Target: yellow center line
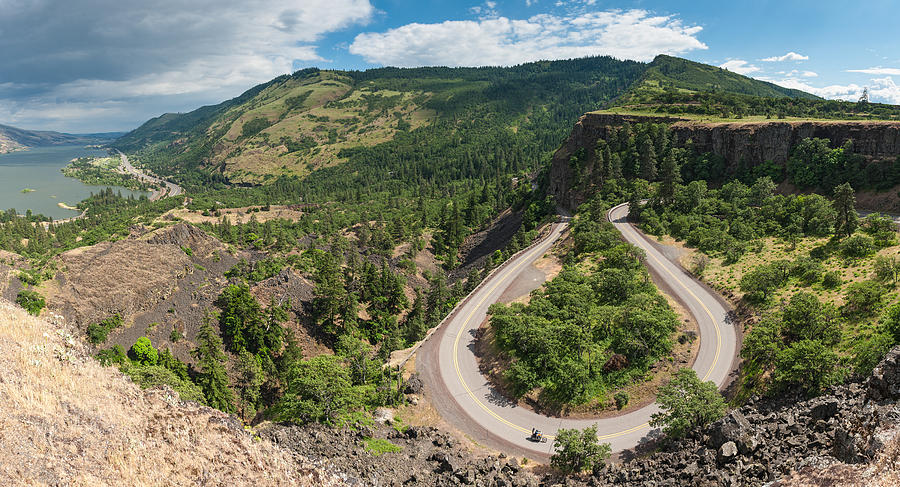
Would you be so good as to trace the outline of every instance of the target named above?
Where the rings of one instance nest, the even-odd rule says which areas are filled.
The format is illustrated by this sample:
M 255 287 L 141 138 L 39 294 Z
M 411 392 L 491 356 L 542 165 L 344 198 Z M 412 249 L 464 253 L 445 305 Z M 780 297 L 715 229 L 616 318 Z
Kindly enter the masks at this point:
M 481 308 L 487 298 L 512 274 L 528 261 L 532 254 L 541 251 L 540 246 L 529 252 L 529 258 L 523 257 L 520 262 L 506 271 L 503 278 L 498 277 L 497 281 L 483 296 L 476 306 L 470 311 L 457 334 L 453 345 L 453 363 L 460 383 L 472 400 L 486 412 L 502 423 L 524 433 L 531 433 L 530 429 L 514 424 L 499 415 L 479 400 L 463 378 L 459 365 L 458 352 L 459 343 L 463 334 L 477 310 Z M 721 343 L 721 335 L 718 323 L 709 309 L 681 280 L 658 259 L 647 251 L 649 256 L 673 278 L 701 306 L 715 325 L 716 339 L 716 350 L 713 362 L 703 379 L 704 381 L 708 379 L 717 364 L 720 355 Z M 644 423 L 640 425 L 618 432 L 604 435 L 598 435 L 599 439 L 611 439 L 638 431 L 649 427 L 649 423 Z M 550 439 L 556 438 L 551 435 L 545 435 Z

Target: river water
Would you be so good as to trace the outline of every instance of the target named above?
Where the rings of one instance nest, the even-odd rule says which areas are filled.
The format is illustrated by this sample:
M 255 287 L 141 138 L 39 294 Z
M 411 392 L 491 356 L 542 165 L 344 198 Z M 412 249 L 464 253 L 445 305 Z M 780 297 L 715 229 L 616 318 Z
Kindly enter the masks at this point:
M 87 149 L 82 146 L 60 146 L 40 148 L 0 155 L 0 210 L 14 208 L 22 215 L 29 209 L 34 213 L 39 213 L 57 219 L 61 219 L 76 216 L 79 212 L 61 208 L 58 203 L 64 203 L 72 206 L 105 187 L 87 185 L 74 178 L 65 177 L 60 170 L 73 158 L 89 156 L 102 157 L 107 156 L 106 150 Z M 143 192 L 130 191 L 124 188 L 114 188 L 122 192 L 122 196 L 148 194 Z M 35 190 L 22 193 L 24 189 Z

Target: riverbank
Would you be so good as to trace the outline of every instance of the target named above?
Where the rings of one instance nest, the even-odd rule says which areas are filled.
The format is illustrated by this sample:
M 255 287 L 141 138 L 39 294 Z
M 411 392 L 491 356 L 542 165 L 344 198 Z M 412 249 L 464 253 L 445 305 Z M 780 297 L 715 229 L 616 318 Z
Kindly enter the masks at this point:
M 81 157 L 72 160 L 61 170 L 65 176 L 77 179 L 86 184 L 96 186 L 120 186 L 131 190 L 148 192 L 158 190 L 158 185 L 142 180 L 121 167 L 121 161 L 119 157 Z
M 89 157 L 109 157 L 105 150 L 88 149 L 82 146 L 64 146 L 40 148 L 0 155 L 0 210 L 15 209 L 17 214 L 27 214 L 29 209 L 33 215 L 42 215 L 55 220 L 67 219 L 80 213 L 60 207 L 58 202 L 65 202 L 69 205 L 75 205 L 106 187 L 86 184 L 74 178 L 66 177 L 60 169 L 74 159 Z M 125 196 L 139 197 L 148 193 L 132 190 L 115 184 L 114 190 Z M 25 188 L 35 191 L 22 192 Z

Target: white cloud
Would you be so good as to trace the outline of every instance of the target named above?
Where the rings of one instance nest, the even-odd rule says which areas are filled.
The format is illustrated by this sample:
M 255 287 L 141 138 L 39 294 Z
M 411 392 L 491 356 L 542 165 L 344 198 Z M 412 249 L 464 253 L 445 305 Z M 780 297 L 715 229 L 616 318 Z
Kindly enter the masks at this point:
M 761 61 L 768 62 L 773 62 L 796 61 L 804 61 L 809 59 L 809 57 L 792 51 L 780 56 L 774 56 L 766 58 L 761 59 Z
M 496 10 L 496 2 L 488 0 L 482 5 L 472 7 L 469 9 L 470 13 L 486 18 L 490 18 L 497 17 L 498 13 Z
M 828 99 L 837 99 L 849 101 L 857 101 L 863 92 L 864 86 L 853 83 L 845 85 L 831 85 L 823 87 L 815 87 L 802 80 L 789 78 L 780 80 L 763 78 L 758 78 L 789 88 L 799 89 Z M 900 86 L 890 77 L 872 79 L 868 85 L 870 100 L 874 102 L 881 102 L 895 104 L 900 104 Z
M 873 67 L 872 68 L 860 69 L 851 69 L 846 71 L 848 72 L 863 73 L 867 74 L 878 75 L 893 75 L 900 76 L 900 68 Z
M 3 57 L 3 81 L 16 87 L 14 96 L 0 86 L 0 114 L 4 123 L 61 130 L 104 130 L 130 127 L 164 110 L 182 109 L 229 98 L 253 85 L 294 70 L 294 62 L 322 61 L 315 44 L 326 34 L 356 24 L 367 22 L 376 11 L 369 0 L 177 0 L 156 0 L 152 2 L 110 2 L 106 0 L 27 1 L 11 8 L 0 8 L 0 53 L 14 52 L 17 56 Z M 107 102 L 128 102 L 100 113 L 85 108 L 84 103 L 93 102 L 105 107 Z M 56 115 L 61 112 L 69 115 L 68 123 Z M 153 96 L 155 103 L 144 103 Z
M 735 60 L 730 60 L 720 65 L 718 67 L 743 75 L 748 75 L 748 74 L 760 71 L 760 68 L 754 65 L 748 63 L 747 61 L 738 59 L 733 59 Z
M 708 47 L 695 37 L 703 29 L 698 26 L 687 26 L 674 16 L 656 16 L 645 10 L 614 11 L 562 16 L 543 14 L 520 20 L 501 17 L 471 21 L 447 21 L 435 24 L 412 23 L 380 33 L 363 33 L 358 35 L 350 46 L 350 53 L 362 56 L 367 62 L 404 67 L 430 65 L 464 66 L 509 65 L 545 59 L 560 59 L 599 55 L 610 55 L 620 58 L 648 61 L 658 54 L 678 54 Z
M 818 77 L 818 73 L 811 71 L 792 70 L 788 72 L 784 71 L 780 71 L 777 73 L 783 75 L 789 78 L 798 78 L 796 77 L 811 78 Z

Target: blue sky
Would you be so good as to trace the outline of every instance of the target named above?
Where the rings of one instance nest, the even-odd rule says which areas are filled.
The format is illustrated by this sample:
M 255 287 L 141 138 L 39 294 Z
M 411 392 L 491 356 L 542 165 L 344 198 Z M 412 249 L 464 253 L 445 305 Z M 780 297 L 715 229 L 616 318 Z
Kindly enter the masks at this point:
M 895 32 L 900 6 L 891 1 L 867 1 L 852 9 L 847 2 L 769 0 L 736 2 L 689 1 L 507 0 L 472 2 L 385 0 L 151 0 L 139 3 L 109 0 L 0 0 L 0 52 L 16 53 L 0 62 L 0 122 L 27 128 L 88 132 L 131 129 L 153 116 L 170 111 L 185 111 L 232 97 L 252 86 L 306 65 L 337 69 L 361 69 L 385 65 L 508 65 L 540 59 L 555 59 L 606 54 L 648 62 L 657 53 L 673 54 L 832 98 L 855 99 L 865 85 L 875 100 L 900 104 L 900 37 Z

